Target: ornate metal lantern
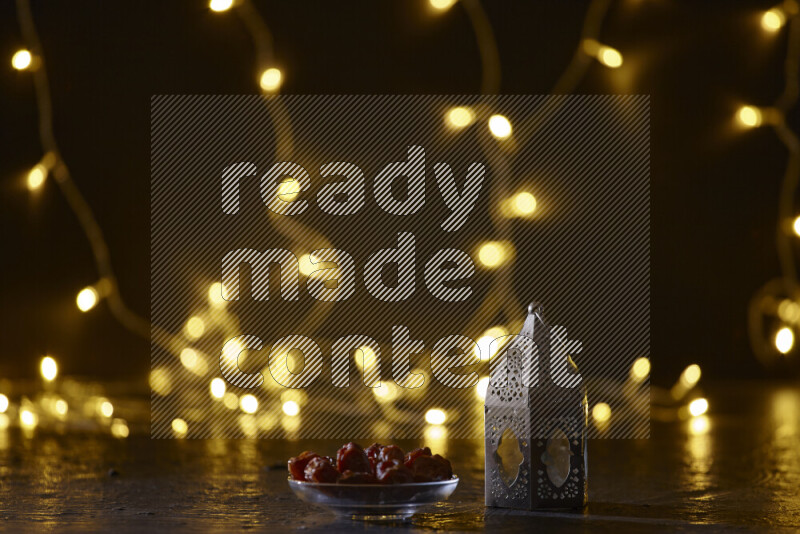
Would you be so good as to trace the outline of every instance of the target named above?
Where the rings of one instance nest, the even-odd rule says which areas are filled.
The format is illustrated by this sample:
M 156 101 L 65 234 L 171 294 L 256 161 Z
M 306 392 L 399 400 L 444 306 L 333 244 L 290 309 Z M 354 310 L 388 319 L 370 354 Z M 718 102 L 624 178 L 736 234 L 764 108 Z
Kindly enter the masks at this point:
M 544 322 L 542 305 L 531 304 L 521 332 L 510 341 L 504 351 L 498 354 L 485 400 L 485 493 L 487 506 L 521 509 L 571 509 L 583 507 L 587 501 L 587 478 L 586 433 L 588 412 L 586 392 L 576 366 L 564 349 L 565 330 L 552 329 Z

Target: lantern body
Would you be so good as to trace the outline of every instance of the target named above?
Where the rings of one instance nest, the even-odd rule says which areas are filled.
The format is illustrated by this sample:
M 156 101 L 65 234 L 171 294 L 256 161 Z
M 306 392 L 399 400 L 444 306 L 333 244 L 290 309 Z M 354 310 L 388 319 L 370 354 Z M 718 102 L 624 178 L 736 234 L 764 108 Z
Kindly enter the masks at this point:
M 583 507 L 587 501 L 587 475 L 586 434 L 588 407 L 585 389 L 572 360 L 563 352 L 551 347 L 551 342 L 560 342 L 544 321 L 542 307 L 532 303 L 521 331 L 497 357 L 498 364 L 494 365 L 485 403 L 485 493 L 487 506 L 530 510 L 547 509 L 573 509 Z M 510 445 L 517 458 L 505 465 L 499 450 L 508 451 Z M 551 354 L 568 359 L 567 363 L 551 360 Z M 569 368 L 569 377 L 563 372 Z

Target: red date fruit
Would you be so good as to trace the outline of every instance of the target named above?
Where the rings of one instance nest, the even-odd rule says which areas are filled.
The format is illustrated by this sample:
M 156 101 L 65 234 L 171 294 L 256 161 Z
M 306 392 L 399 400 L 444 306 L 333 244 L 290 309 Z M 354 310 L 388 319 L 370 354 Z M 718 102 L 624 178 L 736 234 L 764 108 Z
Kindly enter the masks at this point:
M 421 482 L 447 480 L 452 478 L 452 468 L 450 462 L 441 456 L 437 454 L 432 456 L 421 455 L 414 460 L 412 468 L 414 481 Z
M 394 460 L 395 461 L 402 463 L 404 462 L 404 454 L 401 448 L 395 445 L 390 445 L 383 447 L 378 456 L 379 462 L 390 461 Z
M 374 474 L 363 472 L 345 471 L 337 481 L 340 484 L 373 484 L 378 482 Z
M 305 480 L 304 472 L 307 465 L 311 460 L 319 456 L 318 454 L 310 451 L 305 451 L 296 457 L 290 458 L 288 462 L 288 468 L 291 475 L 294 480 Z
M 413 472 L 400 462 L 398 461 L 384 461 L 379 463 L 378 462 L 376 469 L 378 482 L 385 484 L 400 484 L 414 482 Z
M 333 465 L 332 459 L 318 456 L 309 461 L 305 469 L 305 480 L 309 482 L 328 483 L 336 482 L 339 478 L 340 474 Z
M 379 455 L 381 450 L 383 449 L 383 445 L 378 443 L 374 443 L 365 449 L 365 453 L 366 453 L 371 466 L 371 469 L 374 473 L 377 464 L 379 461 Z
M 427 447 L 415 449 L 406 454 L 404 460 L 405 466 L 411 469 L 413 464 L 415 460 L 421 456 L 431 456 L 431 450 Z
M 362 472 L 372 472 L 370 463 L 366 454 L 360 446 L 351 442 L 342 447 L 337 453 L 337 467 L 340 473 L 347 471 Z

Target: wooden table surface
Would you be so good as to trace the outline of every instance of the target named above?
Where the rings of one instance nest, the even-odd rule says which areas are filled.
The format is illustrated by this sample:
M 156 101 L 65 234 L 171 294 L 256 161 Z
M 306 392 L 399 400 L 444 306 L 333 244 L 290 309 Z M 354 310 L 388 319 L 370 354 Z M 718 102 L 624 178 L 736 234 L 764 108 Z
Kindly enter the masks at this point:
M 800 386 L 789 384 L 725 384 L 706 389 L 712 408 L 707 432 L 693 434 L 686 422 L 653 423 L 650 440 L 594 440 L 589 443 L 590 505 L 581 513 L 533 513 L 488 509 L 483 506 L 483 444 L 477 441 L 451 440 L 441 444 L 462 480 L 450 500 L 404 522 L 385 524 L 354 522 L 299 502 L 287 487 L 285 465 L 286 458 L 306 448 L 333 454 L 339 441 L 153 440 L 141 435 L 122 440 L 96 434 L 51 434 L 40 432 L 29 438 L 12 428 L 0 432 L 0 531 L 207 532 L 307 530 L 325 532 L 350 530 L 449 531 L 601 532 L 750 531 L 776 532 L 800 530 Z M 405 448 L 415 443 L 398 443 Z

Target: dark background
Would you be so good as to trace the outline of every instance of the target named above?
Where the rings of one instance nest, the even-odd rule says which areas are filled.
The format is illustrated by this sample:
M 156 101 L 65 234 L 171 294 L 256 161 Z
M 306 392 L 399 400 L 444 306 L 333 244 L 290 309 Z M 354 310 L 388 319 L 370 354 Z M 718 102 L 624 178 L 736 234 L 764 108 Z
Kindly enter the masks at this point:
M 783 88 L 786 31 L 769 34 L 760 29 L 759 18 L 772 2 L 626 0 L 611 7 L 600 39 L 622 51 L 626 65 L 615 72 L 593 63 L 578 93 L 650 94 L 652 119 L 652 351 L 654 384 L 670 384 L 686 364 L 700 362 L 707 378 L 767 377 L 750 350 L 746 329 L 746 306 L 754 291 L 778 272 L 774 241 L 779 184 L 785 167 L 786 151 L 769 128 L 739 131 L 732 120 L 740 104 L 769 105 Z M 258 91 L 253 46 L 238 16 L 212 13 L 204 1 L 61 1 L 33 2 L 33 10 L 44 49 L 53 97 L 56 136 L 76 182 L 93 208 L 107 238 L 123 297 L 140 314 L 148 314 L 149 252 L 149 104 L 151 94 L 250 94 Z M 63 373 L 145 381 L 150 362 L 148 342 L 119 327 L 103 303 L 85 315 L 75 307 L 75 294 L 98 278 L 87 241 L 58 189 L 50 181 L 34 196 L 25 189 L 25 174 L 41 157 L 31 73 L 11 70 L 9 59 L 22 43 L 12 0 L 0 2 L 0 153 L 2 292 L 0 377 L 34 377 L 42 353 L 56 354 Z M 256 1 L 274 36 L 276 60 L 286 73 L 282 93 L 412 93 L 462 94 L 480 91 L 480 59 L 471 26 L 461 6 L 433 16 L 424 0 L 344 1 Z M 503 94 L 548 93 L 575 51 L 587 2 L 557 0 L 528 2 L 484 1 L 500 49 Z M 789 121 L 797 126 L 797 109 Z

